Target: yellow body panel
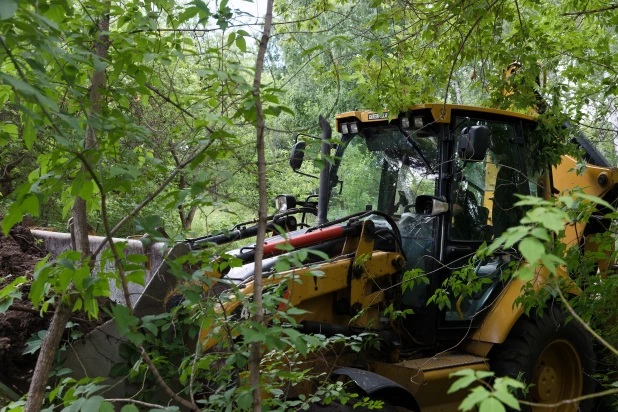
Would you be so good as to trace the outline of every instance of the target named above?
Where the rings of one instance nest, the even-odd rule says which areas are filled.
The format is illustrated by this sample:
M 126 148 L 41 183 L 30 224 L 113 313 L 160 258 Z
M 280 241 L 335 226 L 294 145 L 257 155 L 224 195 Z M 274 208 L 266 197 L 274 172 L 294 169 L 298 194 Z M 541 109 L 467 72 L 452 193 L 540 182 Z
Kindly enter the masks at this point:
M 563 156 L 561 164 L 552 169 L 553 180 L 554 186 L 558 191 L 562 192 L 578 188 L 582 190 L 585 194 L 601 197 L 609 191 L 618 180 L 618 171 L 614 169 L 588 165 L 585 171 L 579 176 L 574 170 L 577 164 L 577 160 L 570 156 Z M 581 239 L 583 231 L 583 226 L 579 223 L 574 224 L 569 224 L 565 229 L 565 236 L 562 241 L 568 246 L 578 243 Z M 604 174 L 607 178 L 607 182 L 603 187 L 599 183 L 599 177 Z
M 457 378 L 449 378 L 450 374 L 460 369 L 489 370 L 489 366 L 485 358 L 459 352 L 445 352 L 432 357 L 408 360 L 393 364 L 378 362 L 371 362 L 370 370 L 394 381 L 402 386 L 415 396 L 423 412 L 444 411 L 456 411 L 458 406 L 468 393 L 464 390 L 451 394 L 447 394 L 449 388 Z
M 525 283 L 520 279 L 512 279 L 497 299 L 495 304 L 489 309 L 489 313 L 479 328 L 475 331 L 470 340 L 471 342 L 500 343 L 504 342 L 514 324 L 523 312 L 523 308 L 519 306 L 514 307 L 514 302 L 521 294 L 521 290 Z M 544 284 L 547 277 L 547 271 L 542 272 L 538 271 L 533 281 L 535 290 L 539 290 Z M 469 349 L 476 354 L 481 354 L 484 352 L 477 352 L 472 345 Z M 477 350 L 483 350 L 488 349 L 485 347 Z

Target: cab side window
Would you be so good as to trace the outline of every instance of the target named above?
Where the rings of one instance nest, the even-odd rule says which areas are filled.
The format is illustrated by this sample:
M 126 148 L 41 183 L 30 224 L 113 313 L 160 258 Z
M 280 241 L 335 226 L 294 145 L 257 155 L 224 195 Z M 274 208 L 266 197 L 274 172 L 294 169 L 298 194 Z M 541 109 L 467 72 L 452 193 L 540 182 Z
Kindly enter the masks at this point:
M 551 197 L 551 188 L 549 183 L 548 168 L 549 163 L 548 158 L 548 154 L 544 152 L 543 148 L 544 144 L 544 139 L 547 134 L 546 130 L 538 130 L 539 126 L 535 124 L 524 124 L 524 133 L 526 142 L 524 148 L 524 159 L 526 167 L 530 195 L 545 198 Z
M 485 158 L 482 162 L 471 162 L 456 158 L 451 189 L 450 239 L 461 241 L 488 241 L 499 236 L 510 227 L 518 225 L 522 215 L 521 209 L 513 206 L 519 199 L 516 194 L 527 194 L 528 190 L 526 186 L 528 181 L 520 170 L 519 147 L 513 143 L 515 132 L 513 125 L 507 123 L 478 121 L 471 120 L 471 125 L 480 124 L 488 125 L 490 132 L 490 145 Z M 461 136 L 462 127 L 455 131 L 455 136 Z

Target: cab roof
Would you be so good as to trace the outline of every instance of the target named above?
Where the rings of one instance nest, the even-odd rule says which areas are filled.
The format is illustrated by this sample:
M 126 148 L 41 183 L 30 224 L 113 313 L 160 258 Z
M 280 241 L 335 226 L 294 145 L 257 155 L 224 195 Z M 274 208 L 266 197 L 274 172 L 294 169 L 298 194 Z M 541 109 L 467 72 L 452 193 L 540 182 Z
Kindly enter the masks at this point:
M 446 104 L 440 103 L 429 103 L 427 104 L 421 104 L 409 107 L 409 111 L 413 112 L 418 110 L 429 109 L 435 122 L 440 123 L 449 123 L 451 120 L 451 114 L 452 110 L 457 110 L 484 113 L 511 117 L 523 120 L 532 121 L 536 121 L 536 116 L 505 110 L 474 106 Z M 374 112 L 366 110 L 361 111 L 353 111 L 341 113 L 335 116 L 337 130 L 339 130 L 339 121 L 344 119 L 348 120 L 354 117 L 361 122 L 372 122 L 396 119 L 398 114 L 391 115 L 388 111 Z

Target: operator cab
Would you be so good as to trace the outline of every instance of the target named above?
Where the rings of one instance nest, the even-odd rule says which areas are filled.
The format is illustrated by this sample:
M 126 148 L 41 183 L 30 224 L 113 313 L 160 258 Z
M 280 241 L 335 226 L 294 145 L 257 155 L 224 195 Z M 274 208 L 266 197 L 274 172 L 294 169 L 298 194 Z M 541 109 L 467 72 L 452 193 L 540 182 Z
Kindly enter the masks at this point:
M 467 266 L 470 259 L 481 245 L 501 235 L 507 228 L 518 225 L 522 215 L 521 209 L 514 207 L 519 195 L 549 195 L 546 184 L 537 184 L 547 165 L 540 158 L 539 142 L 527 138 L 537 127 L 532 116 L 499 110 L 462 106 L 436 104 L 417 106 L 396 117 L 389 117 L 388 113 L 350 112 L 336 115 L 337 130 L 342 134 L 334 145 L 334 155 L 329 168 L 329 188 L 328 219 L 332 220 L 365 210 L 376 210 L 389 216 L 397 224 L 406 258 L 406 271 L 419 269 L 429 279 L 429 283 L 416 283 L 403 294 L 400 304 L 405 308 L 412 308 L 417 316 L 411 317 L 409 330 L 418 332 L 417 340 L 428 343 L 443 339 L 456 339 L 481 323 L 483 311 L 503 289 L 503 275 L 513 257 L 510 251 L 501 252 L 476 264 L 472 273 L 461 273 L 463 283 L 472 278 L 484 278 L 481 288 L 471 296 L 449 299 L 442 310 L 426 302 L 449 276 Z

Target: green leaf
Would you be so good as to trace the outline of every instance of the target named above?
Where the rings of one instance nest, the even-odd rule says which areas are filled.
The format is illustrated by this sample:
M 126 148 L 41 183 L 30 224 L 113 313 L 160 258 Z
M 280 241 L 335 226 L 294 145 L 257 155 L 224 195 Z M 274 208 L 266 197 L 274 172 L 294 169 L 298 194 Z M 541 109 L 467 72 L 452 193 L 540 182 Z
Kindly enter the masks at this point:
M 496 378 L 494 384 L 494 389 L 497 391 L 509 391 L 509 388 L 525 389 L 526 385 L 522 382 L 518 380 L 508 377 L 503 377 L 499 378 Z
M 244 37 L 242 36 L 237 36 L 235 41 L 236 45 L 242 53 L 246 52 L 246 42 Z
M 22 135 L 25 145 L 28 150 L 31 149 L 33 144 L 36 139 L 36 132 L 34 128 L 34 123 L 31 118 L 27 118 L 24 124 Z
M 515 272 L 513 276 L 518 278 L 522 280 L 523 281 L 528 281 L 533 279 L 534 277 L 534 271 L 529 267 L 531 266 L 523 266 Z
M 87 200 L 91 199 L 92 196 L 94 192 L 94 184 L 91 180 L 87 179 L 84 179 L 81 184 L 78 193 L 77 193 L 82 199 Z
M 580 198 L 588 200 L 596 204 L 602 205 L 612 211 L 616 210 L 611 204 L 604 200 L 600 198 L 595 196 L 589 195 L 579 192 L 578 192 L 573 195 L 577 198 Z
M 231 32 L 229 36 L 228 35 L 227 43 L 228 47 L 236 38 L 236 34 L 235 32 Z
M 539 239 L 545 241 L 550 241 L 551 239 L 547 231 L 541 228 L 535 228 L 529 233 L 533 236 L 534 236 Z
M 15 90 L 25 96 L 36 96 L 41 95 L 39 91 L 29 84 L 21 80 L 7 74 L 3 73 L 1 77 L 6 82 L 12 86 Z M 1 5 L 5 2 L 0 2 Z M 9 4 L 10 2 L 13 0 L 9 0 Z
M 246 410 L 250 408 L 253 402 L 253 397 L 251 393 L 252 392 L 247 391 L 242 393 L 236 398 L 236 402 L 240 410 Z
M 568 207 L 566 208 L 571 208 L 574 202 L 574 199 L 570 196 L 560 196 L 562 197 L 558 197 L 558 200 L 565 204 Z
M 286 311 L 288 315 L 300 315 L 304 314 L 309 313 L 308 311 L 301 309 L 293 307 L 291 307 Z
M 17 12 L 18 4 L 18 0 L 4 0 L 0 1 L 0 20 L 6 20 L 10 18 Z
M 18 132 L 18 129 L 16 125 L 11 123 L 8 123 L 3 126 L 3 132 L 8 133 L 12 135 L 17 136 Z
M 252 328 L 245 328 L 244 327 L 243 332 L 245 343 L 259 342 L 263 342 L 266 340 L 266 336 L 262 333 Z
M 302 336 L 300 336 L 294 341 L 295 349 L 303 356 L 307 355 L 308 348 L 306 343 Z
M 69 406 L 63 409 L 63 412 L 77 412 L 81 411 L 81 409 L 82 405 L 86 402 L 86 398 L 81 397 L 76 399 L 69 405 Z
M 102 401 L 99 407 L 99 412 L 114 412 L 115 410 L 115 409 L 112 403 L 106 401 Z
M 48 332 L 47 330 L 41 330 L 31 336 L 26 343 L 26 347 L 23 353 L 24 355 L 29 354 L 35 353 L 39 350 L 42 343 L 44 339 Z
M 0 290 L 0 302 L 10 296 L 19 296 L 14 294 L 16 293 L 20 295 L 19 288 L 20 285 L 28 282 L 27 278 L 23 276 L 19 276 L 11 282 L 11 283 Z M 5 313 L 1 308 L 0 313 Z
M 476 375 L 477 379 L 485 379 L 493 376 L 496 374 L 493 372 L 480 370 L 475 372 L 475 377 Z
M 492 398 L 488 398 L 481 402 L 479 410 L 479 412 L 506 412 L 505 408 L 501 402 L 495 398 L 491 397 Z
M 135 332 L 129 332 L 127 333 L 127 337 L 132 343 L 136 345 L 142 345 L 146 338 L 143 334 Z
M 475 374 L 474 370 L 470 369 L 462 369 L 450 374 L 449 373 L 449 377 L 462 376 L 475 376 Z
M 512 394 L 507 391 L 500 391 L 496 390 L 493 395 L 503 403 L 509 407 L 516 410 L 520 410 L 520 406 L 518 401 L 517 400 Z
M 536 263 L 545 253 L 545 248 L 544 244 L 537 239 L 532 237 L 528 237 L 520 242 L 519 246 L 519 250 L 529 263 L 532 264 Z
M 290 267 L 290 262 L 286 259 L 279 259 L 275 264 L 275 271 L 278 272 L 284 272 L 291 268 Z
M 131 326 L 135 326 L 139 323 L 138 319 L 130 314 L 129 309 L 125 306 L 117 305 L 113 306 L 112 310 L 117 327 L 120 335 L 123 336 L 128 333 Z
M 11 204 L 10 204 L 9 208 L 2 221 L 2 229 L 5 235 L 8 235 L 8 233 L 13 226 L 20 221 L 25 213 L 29 213 L 35 216 L 39 216 L 39 202 L 38 198 L 35 194 L 29 193 L 24 196 Z
M 200 9 L 196 7 L 188 7 L 181 13 L 178 19 L 179 19 L 179 23 L 182 23 L 190 19 L 198 14 Z
M 465 412 L 471 410 L 478 404 L 489 397 L 490 397 L 491 393 L 483 387 L 479 386 L 472 389 L 470 393 L 462 402 L 458 408 Z
M 457 380 L 452 384 L 447 393 L 448 394 L 450 394 L 455 392 L 461 389 L 466 388 L 471 384 L 477 381 L 476 377 L 474 376 L 466 376 Z
M 126 404 L 121 408 L 121 412 L 139 412 L 139 410 L 135 405 L 131 404 Z
M 146 329 L 156 336 L 158 334 L 158 330 L 156 326 L 152 323 L 144 323 L 143 326 Z
M 83 404 L 81 408 L 81 412 L 88 412 L 99 411 L 101 403 L 104 401 L 104 398 L 100 396 L 95 396 L 88 398 Z
M 141 86 L 144 86 L 147 80 L 146 74 L 142 70 L 138 70 L 135 74 L 134 78 L 135 78 L 136 83 Z

